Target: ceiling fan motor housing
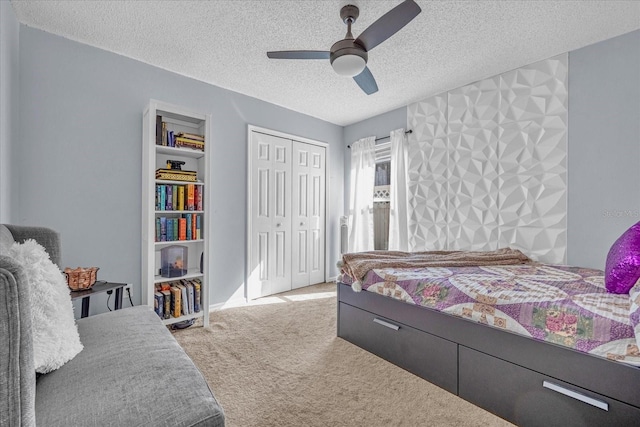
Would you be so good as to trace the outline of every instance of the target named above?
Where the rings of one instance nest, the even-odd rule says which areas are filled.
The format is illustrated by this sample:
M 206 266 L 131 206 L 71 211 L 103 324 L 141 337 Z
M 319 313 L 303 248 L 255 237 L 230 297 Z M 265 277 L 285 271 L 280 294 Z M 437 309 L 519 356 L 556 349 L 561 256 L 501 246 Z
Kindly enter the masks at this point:
M 330 61 L 332 64 L 338 58 L 345 55 L 355 55 L 361 57 L 366 63 L 368 60 L 368 53 L 364 49 L 364 48 L 357 43 L 352 39 L 343 39 L 333 44 L 330 50 Z
M 339 74 L 345 76 L 352 77 L 360 73 L 366 66 L 368 59 L 368 53 L 352 39 L 345 39 L 335 43 L 331 48 L 330 55 L 330 62 L 334 70 Z

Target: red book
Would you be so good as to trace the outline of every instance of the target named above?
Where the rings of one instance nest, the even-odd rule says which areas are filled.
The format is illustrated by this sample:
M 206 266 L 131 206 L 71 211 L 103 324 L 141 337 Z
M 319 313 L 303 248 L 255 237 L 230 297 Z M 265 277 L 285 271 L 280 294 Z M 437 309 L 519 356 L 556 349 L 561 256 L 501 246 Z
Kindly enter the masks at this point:
M 197 215 L 195 214 L 193 214 L 191 218 L 192 219 L 191 224 L 191 231 L 192 229 L 191 235 L 193 240 L 195 240 L 198 238 L 197 234 L 197 230 L 196 223 L 197 223 L 196 219 Z
M 197 209 L 198 210 L 202 211 L 203 209 L 203 200 L 204 190 L 204 186 L 199 186 L 198 190 Z

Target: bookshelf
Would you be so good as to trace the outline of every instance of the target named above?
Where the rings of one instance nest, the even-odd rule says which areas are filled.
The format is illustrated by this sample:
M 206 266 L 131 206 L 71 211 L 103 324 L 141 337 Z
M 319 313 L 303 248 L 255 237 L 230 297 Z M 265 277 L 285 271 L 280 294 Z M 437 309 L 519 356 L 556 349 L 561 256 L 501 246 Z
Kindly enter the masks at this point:
M 156 298 L 162 299 L 159 315 L 166 325 L 201 317 L 203 326 L 209 326 L 209 266 L 205 255 L 201 267 L 201 255 L 207 250 L 210 237 L 209 216 L 209 194 L 211 145 L 211 116 L 157 100 L 151 100 L 143 112 L 142 219 L 142 303 L 157 308 Z M 164 300 L 177 302 L 173 295 L 174 288 L 179 289 L 187 296 L 187 304 L 179 302 L 177 309 L 168 303 L 169 314 L 164 311 Z M 162 255 L 174 251 L 173 245 L 179 245 L 180 256 L 186 251 L 186 257 L 177 256 L 175 264 L 163 262 Z M 168 161 L 180 162 L 181 173 L 167 165 Z M 162 285 L 166 288 L 168 283 L 170 291 L 157 293 L 157 288 Z M 155 172 L 159 169 L 171 169 L 160 176 Z M 200 284 L 199 312 L 196 284 Z M 187 133 L 194 139 L 177 140 Z M 204 136 L 203 144 L 193 135 Z M 164 266 L 164 273 L 174 277 L 166 277 L 161 274 Z M 190 286 L 193 290 L 193 297 L 189 296 Z M 176 179 L 173 173 L 181 175 L 180 179 Z M 185 257 L 188 265 L 182 265 Z M 169 176 L 174 179 L 160 179 Z

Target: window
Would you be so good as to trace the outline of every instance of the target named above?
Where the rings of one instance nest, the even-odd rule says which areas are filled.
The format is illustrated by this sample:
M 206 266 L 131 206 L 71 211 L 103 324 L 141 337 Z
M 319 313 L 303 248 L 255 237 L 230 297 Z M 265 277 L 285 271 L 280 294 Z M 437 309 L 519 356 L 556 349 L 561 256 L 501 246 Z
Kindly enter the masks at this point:
M 391 163 L 390 165 L 390 142 L 388 143 L 378 144 L 376 147 L 376 164 L 375 175 L 373 219 L 374 221 L 374 250 L 388 250 L 389 232 L 390 194 Z

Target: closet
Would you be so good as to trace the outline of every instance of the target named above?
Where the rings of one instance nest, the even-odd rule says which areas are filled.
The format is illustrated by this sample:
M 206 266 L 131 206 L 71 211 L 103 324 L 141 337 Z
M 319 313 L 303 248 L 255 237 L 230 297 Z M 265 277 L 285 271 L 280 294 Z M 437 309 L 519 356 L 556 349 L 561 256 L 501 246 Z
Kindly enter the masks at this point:
M 247 234 L 248 238 L 247 275 L 247 298 L 252 299 L 318 283 L 325 282 L 326 186 L 326 144 L 261 128 L 250 126 L 248 138 L 248 217 Z

